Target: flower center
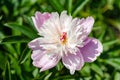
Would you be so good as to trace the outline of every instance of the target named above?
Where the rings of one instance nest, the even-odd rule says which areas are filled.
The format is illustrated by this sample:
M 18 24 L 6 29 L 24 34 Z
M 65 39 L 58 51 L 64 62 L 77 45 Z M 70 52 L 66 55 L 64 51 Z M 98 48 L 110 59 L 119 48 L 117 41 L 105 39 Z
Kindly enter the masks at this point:
M 60 40 L 63 45 L 65 45 L 67 41 L 67 33 L 65 32 L 64 31 L 60 37 Z

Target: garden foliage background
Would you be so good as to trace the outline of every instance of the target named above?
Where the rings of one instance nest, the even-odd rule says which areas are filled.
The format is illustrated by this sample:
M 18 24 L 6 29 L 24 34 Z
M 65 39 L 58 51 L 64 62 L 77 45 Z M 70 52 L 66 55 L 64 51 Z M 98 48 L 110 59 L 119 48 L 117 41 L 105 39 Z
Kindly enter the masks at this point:
M 120 0 L 0 0 L 0 80 L 120 80 Z M 31 20 L 31 16 L 33 16 L 36 11 L 45 12 L 59 12 L 59 13 L 64 10 L 67 10 L 69 15 L 70 14 L 74 17 L 78 17 L 80 18 L 89 16 L 93 16 L 95 20 L 95 23 L 92 32 L 89 36 L 94 37 L 98 39 L 103 43 L 104 49 L 103 53 L 98 58 L 95 62 L 91 63 L 86 63 L 84 67 L 79 71 L 76 71 L 74 75 L 70 75 L 69 70 L 64 67 L 61 62 L 55 67 L 51 69 L 44 72 L 39 73 L 39 69 L 34 67 L 32 64 L 31 55 L 31 51 L 28 47 L 28 42 L 32 40 L 37 37 L 38 37 L 37 33 Z

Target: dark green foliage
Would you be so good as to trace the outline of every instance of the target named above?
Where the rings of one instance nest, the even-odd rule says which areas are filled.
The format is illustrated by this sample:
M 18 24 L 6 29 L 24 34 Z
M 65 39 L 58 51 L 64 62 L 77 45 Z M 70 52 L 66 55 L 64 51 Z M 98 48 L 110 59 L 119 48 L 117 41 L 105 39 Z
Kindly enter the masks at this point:
M 120 80 L 120 1 L 118 0 L 0 0 L 0 80 Z M 103 43 L 104 49 L 103 53 L 101 54 L 95 62 L 91 63 L 86 63 L 84 66 L 80 71 L 76 71 L 74 75 L 70 75 L 69 70 L 64 67 L 62 63 L 63 62 L 59 62 L 57 66 L 49 70 L 40 73 L 38 68 L 35 68 L 32 64 L 31 55 L 31 51 L 28 47 L 28 42 L 37 37 L 38 37 L 36 30 L 30 17 L 34 15 L 35 11 L 46 12 L 44 11 L 51 12 L 59 12 L 59 13 L 64 10 L 67 10 L 70 15 L 81 18 L 83 17 L 92 16 L 95 18 L 95 23 L 92 32 L 89 36 L 97 38 Z

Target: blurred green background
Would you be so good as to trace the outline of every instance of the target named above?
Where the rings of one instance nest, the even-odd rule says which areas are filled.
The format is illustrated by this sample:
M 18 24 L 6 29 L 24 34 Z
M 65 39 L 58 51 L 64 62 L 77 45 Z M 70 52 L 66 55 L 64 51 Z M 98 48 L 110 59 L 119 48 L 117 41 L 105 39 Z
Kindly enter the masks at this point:
M 120 0 L 0 0 L 0 80 L 120 80 Z M 74 75 L 70 75 L 69 70 L 64 67 L 61 62 L 55 67 L 49 70 L 40 73 L 38 68 L 35 68 L 32 64 L 31 55 L 31 51 L 28 47 L 28 42 L 32 40 L 37 37 L 38 37 L 37 32 L 34 27 L 33 23 L 31 19 L 31 15 L 32 17 L 36 11 L 45 12 L 59 12 L 59 13 L 64 10 L 67 10 L 69 15 L 70 14 L 74 17 L 78 17 L 80 18 L 89 16 L 93 16 L 95 20 L 94 28 L 89 36 L 94 37 L 98 39 L 103 43 L 104 49 L 103 53 L 98 58 L 95 62 L 91 63 L 86 63 L 83 68 L 79 71 L 76 71 Z

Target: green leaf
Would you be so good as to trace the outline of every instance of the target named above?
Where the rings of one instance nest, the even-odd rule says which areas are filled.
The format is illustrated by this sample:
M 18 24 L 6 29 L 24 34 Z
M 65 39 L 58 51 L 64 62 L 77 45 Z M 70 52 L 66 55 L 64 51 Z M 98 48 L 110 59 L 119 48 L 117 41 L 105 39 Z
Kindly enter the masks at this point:
M 118 38 L 117 40 L 113 40 L 109 41 L 103 43 L 103 46 L 109 46 L 114 44 L 120 42 L 120 40 Z
M 3 80 L 11 80 L 11 75 L 10 64 L 8 60 L 7 63 L 4 65 L 6 65 L 5 68 L 4 72 L 3 73 Z M 6 78 L 6 76 L 7 76 L 7 77 Z
M 84 2 L 77 7 L 73 13 L 74 18 L 78 13 L 79 11 L 83 9 L 83 7 L 87 4 L 89 0 L 84 0 Z
M 27 45 L 26 47 L 21 54 L 19 61 L 19 63 L 23 64 L 26 60 L 29 56 L 30 57 L 31 50 L 27 48 L 29 47 Z
M 37 35 L 33 30 L 32 32 L 32 29 L 22 25 L 18 25 L 17 23 L 7 23 L 4 25 L 14 30 L 18 30 L 19 31 L 28 37 L 32 39 L 33 39 L 38 36 Z
M 105 63 L 110 65 L 114 67 L 115 68 L 120 70 L 120 58 L 116 58 L 114 59 L 110 59 L 104 60 Z
M 114 80 L 120 80 L 120 72 L 115 72 L 114 76 Z
M 0 42 L 4 37 L 4 35 L 1 31 L 0 34 Z
M 60 62 L 59 62 L 56 67 L 59 72 L 63 67 L 62 63 Z
M 53 8 L 54 8 L 60 12 L 63 10 L 63 6 L 60 4 L 59 0 L 49 0 L 49 1 Z
M 32 18 L 25 15 L 23 15 L 23 17 L 26 23 L 37 33 L 36 29 L 35 28 L 33 23 Z
M 0 20 L 1 20 L 3 16 L 0 16 Z
M 69 75 L 62 75 L 64 76 L 59 76 L 54 78 L 53 80 L 68 80 L 73 79 L 73 76 Z
M 102 32 L 99 37 L 99 40 L 102 41 L 104 40 L 104 37 L 107 30 L 105 29 L 107 28 L 106 25 L 101 25 L 103 26 L 102 29 L 103 30 L 105 31 L 102 31 Z
M 5 64 L 7 63 L 7 59 L 5 55 L 3 55 L 3 52 L 0 52 L 0 67 L 3 71 L 5 68 Z
M 103 76 L 103 72 L 99 66 L 95 64 L 92 64 L 91 67 L 92 70 L 102 77 Z
M 8 70 L 8 76 L 9 80 L 11 80 L 11 75 L 10 64 L 11 63 L 7 62 Z
M 100 76 L 96 74 L 95 75 L 95 80 L 102 80 Z
M 39 72 L 38 68 L 36 68 L 32 73 L 35 78 L 37 76 Z
M 17 58 L 19 56 L 15 53 L 17 53 L 13 45 L 11 44 L 4 44 L 4 49 L 8 52 L 14 56 L 14 58 Z
M 117 28 L 120 32 L 120 25 L 119 20 L 108 19 L 107 22 L 108 20 L 109 24 L 113 25 L 113 27 Z
M 52 74 L 52 72 L 51 72 L 46 76 L 45 76 L 44 80 L 49 80 L 49 78 Z
M 68 10 L 69 16 L 71 14 L 72 10 L 72 1 L 74 0 L 67 0 L 68 6 Z
M 13 63 L 11 64 L 15 70 L 17 75 L 18 75 L 21 80 L 25 80 L 24 79 L 21 73 L 22 71 L 20 66 L 18 62 L 18 60 L 15 60 L 17 59 L 12 56 L 13 55 L 8 54 L 9 57 Z
M 90 71 L 91 73 L 90 69 L 90 66 L 89 65 L 85 65 L 80 71 L 81 75 L 84 76 L 90 76 Z
M 31 40 L 27 38 L 22 36 L 8 36 L 10 37 L 6 37 L 1 40 L 0 44 L 4 44 L 13 43 L 25 43 L 30 41 Z

